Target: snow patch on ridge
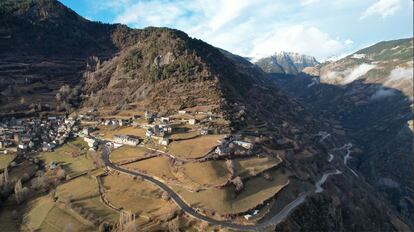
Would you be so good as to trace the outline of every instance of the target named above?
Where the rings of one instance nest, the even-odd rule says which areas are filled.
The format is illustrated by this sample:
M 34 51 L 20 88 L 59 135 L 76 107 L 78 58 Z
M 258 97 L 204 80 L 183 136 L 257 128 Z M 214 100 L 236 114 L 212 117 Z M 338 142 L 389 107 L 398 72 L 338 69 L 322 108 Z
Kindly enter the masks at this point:
M 353 54 L 352 58 L 357 59 L 362 59 L 366 57 L 366 54 Z

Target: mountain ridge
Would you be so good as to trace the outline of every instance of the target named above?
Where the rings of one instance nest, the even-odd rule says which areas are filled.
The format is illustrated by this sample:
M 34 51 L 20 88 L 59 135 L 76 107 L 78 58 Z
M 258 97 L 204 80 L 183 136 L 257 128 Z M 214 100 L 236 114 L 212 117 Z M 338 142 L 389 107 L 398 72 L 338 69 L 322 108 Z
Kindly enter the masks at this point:
M 257 65 L 264 71 L 271 74 L 288 74 L 295 75 L 302 71 L 305 67 L 312 67 L 318 65 L 319 63 L 314 57 L 294 52 L 287 52 L 281 51 L 275 53 L 271 56 L 258 59 L 253 62 Z

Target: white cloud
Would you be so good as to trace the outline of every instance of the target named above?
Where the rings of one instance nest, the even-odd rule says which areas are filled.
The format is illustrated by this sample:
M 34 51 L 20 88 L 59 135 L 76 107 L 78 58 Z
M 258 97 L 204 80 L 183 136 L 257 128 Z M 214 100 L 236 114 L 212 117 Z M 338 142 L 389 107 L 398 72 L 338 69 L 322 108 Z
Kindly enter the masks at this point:
M 323 32 L 317 28 L 312 26 L 307 27 L 302 25 L 296 25 L 287 27 L 277 28 L 273 31 L 256 39 L 253 43 L 254 44 L 251 56 L 258 57 L 268 56 L 276 51 L 284 51 L 297 52 L 312 55 L 320 59 L 334 55 L 341 51 L 344 48 L 345 44 L 336 39 L 332 38 L 329 34 Z
M 350 45 L 354 43 L 352 40 L 348 39 L 343 42 L 347 45 Z
M 379 0 L 373 4 L 367 9 L 363 12 L 360 18 L 361 19 L 372 16 L 380 16 L 383 18 L 394 15 L 396 11 L 400 9 L 400 0 Z
M 312 0 L 287 1 L 277 0 L 211 0 L 207 2 L 202 0 L 87 0 L 92 9 L 89 13 L 101 20 L 109 11 L 114 23 L 123 23 L 135 28 L 142 28 L 148 26 L 164 26 L 183 30 L 191 36 L 201 39 L 215 46 L 243 56 L 261 56 L 282 50 L 303 53 L 314 56 L 322 61 L 334 56 L 350 54 L 356 46 L 360 45 L 361 38 L 367 39 L 366 35 L 359 33 L 362 26 L 348 27 L 346 23 L 355 23 L 363 8 L 367 7 L 363 1 L 357 0 L 334 0 L 330 1 Z M 379 0 L 379 2 L 397 2 L 402 0 Z M 378 11 L 382 7 L 375 7 L 368 12 Z M 350 34 L 355 29 L 359 34 Z M 97 13 L 101 11 L 105 12 L 103 14 Z M 339 28 L 338 25 L 345 25 Z
M 412 66 L 408 68 L 398 67 L 396 67 L 396 68 L 392 70 L 389 76 L 389 82 L 403 80 L 412 80 L 413 78 L 413 68 Z
M 381 99 L 383 98 L 392 96 L 396 94 L 396 90 L 392 89 L 386 89 L 382 87 L 383 88 L 381 88 L 374 93 L 370 98 L 372 100 L 376 100 Z
M 320 2 L 320 0 L 301 0 L 301 5 L 305 6 Z
M 351 83 L 360 77 L 364 75 L 376 67 L 376 65 L 363 63 L 354 68 L 349 70 L 349 74 L 343 79 L 342 83 L 345 84 Z

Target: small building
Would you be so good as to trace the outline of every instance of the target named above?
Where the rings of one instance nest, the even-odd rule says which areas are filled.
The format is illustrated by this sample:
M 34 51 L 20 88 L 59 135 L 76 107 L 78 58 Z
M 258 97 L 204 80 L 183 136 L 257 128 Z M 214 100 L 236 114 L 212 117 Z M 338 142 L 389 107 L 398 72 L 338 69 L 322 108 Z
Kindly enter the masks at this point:
M 247 215 L 244 215 L 244 217 L 246 220 L 250 220 L 252 217 L 253 216 L 249 214 L 245 214 Z
M 121 119 L 118 120 L 118 125 L 121 126 L 122 126 L 126 125 L 125 121 Z
M 49 169 L 51 170 L 55 170 L 58 166 L 56 162 L 52 161 L 49 165 Z
M 160 120 L 161 123 L 169 123 L 170 122 L 170 118 L 168 117 L 161 117 Z
M 248 142 L 240 141 L 233 141 L 233 143 L 246 149 L 249 150 L 253 148 L 253 144 Z
M 178 111 L 179 116 L 180 115 L 182 115 L 186 114 L 186 111 L 185 110 L 182 110 Z
M 167 138 L 162 138 L 159 140 L 159 144 L 165 146 L 167 146 L 170 142 L 171 141 Z
M 132 146 L 137 146 L 140 142 L 138 138 L 132 136 L 126 135 L 114 135 L 113 139 L 115 143 L 119 143 Z
M 86 136 L 90 136 L 89 135 L 91 131 L 91 128 L 87 127 L 86 127 L 82 129 L 82 134 Z
M 215 153 L 219 155 L 219 156 L 226 155 L 229 153 L 229 149 L 222 145 L 218 146 L 217 146 L 215 150 Z
M 96 150 L 96 149 L 98 145 L 98 141 L 97 143 L 96 139 L 89 137 L 84 137 L 84 140 L 88 145 L 91 151 L 92 150 Z
M 155 117 L 154 114 L 148 111 L 145 111 L 144 114 L 145 119 L 149 120 L 147 119 L 153 119 Z
M 195 125 L 197 121 L 196 119 L 189 119 L 188 122 L 190 125 Z
M 147 137 L 151 137 L 155 134 L 154 133 L 152 128 L 148 128 L 145 135 Z
M 18 146 L 19 149 L 24 150 L 28 148 L 27 144 L 23 143 L 20 143 Z
M 54 143 L 43 143 L 42 150 L 42 151 L 47 152 L 53 152 L 56 146 Z
M 209 130 L 204 128 L 203 127 L 200 131 L 200 135 L 208 135 L 209 134 Z

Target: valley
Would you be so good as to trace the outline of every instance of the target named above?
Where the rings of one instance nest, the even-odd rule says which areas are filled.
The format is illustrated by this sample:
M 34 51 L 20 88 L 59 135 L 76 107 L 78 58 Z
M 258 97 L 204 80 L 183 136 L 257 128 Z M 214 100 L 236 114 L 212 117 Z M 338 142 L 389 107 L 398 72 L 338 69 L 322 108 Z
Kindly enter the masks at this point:
M 120 231 L 412 231 L 413 201 L 412 132 L 412 55 L 412 39 L 383 42 L 361 50 L 340 60 L 320 63 L 313 57 L 290 52 L 279 52 L 261 59 L 251 60 L 211 45 L 182 31 L 165 27 L 149 27 L 133 29 L 125 25 L 96 22 L 86 19 L 56 0 L 6 0 L 0 3 L 0 159 L 0 231 Z

